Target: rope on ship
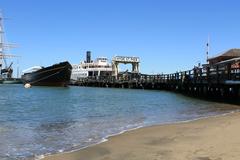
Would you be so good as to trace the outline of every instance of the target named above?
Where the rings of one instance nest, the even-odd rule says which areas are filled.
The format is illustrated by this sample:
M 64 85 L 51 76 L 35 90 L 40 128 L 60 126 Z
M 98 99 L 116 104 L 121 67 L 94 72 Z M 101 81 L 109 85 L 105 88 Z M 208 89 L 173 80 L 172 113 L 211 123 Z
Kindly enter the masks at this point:
M 48 76 L 44 77 L 40 79 L 29 83 L 30 84 L 32 84 L 40 81 L 46 79 L 59 73 L 63 70 L 63 69 L 59 71 Z

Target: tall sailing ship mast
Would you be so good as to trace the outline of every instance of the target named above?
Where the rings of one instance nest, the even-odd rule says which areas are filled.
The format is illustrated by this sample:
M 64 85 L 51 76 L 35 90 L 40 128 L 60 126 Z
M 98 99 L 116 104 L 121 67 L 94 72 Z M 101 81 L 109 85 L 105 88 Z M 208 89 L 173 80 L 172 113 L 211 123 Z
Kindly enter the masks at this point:
M 11 78 L 12 78 L 13 69 L 12 68 L 12 64 L 13 64 L 12 62 L 9 66 L 7 63 L 7 62 L 6 58 L 10 58 L 17 57 L 17 56 L 10 54 L 6 54 L 6 50 L 8 50 L 15 47 L 14 44 L 6 44 L 4 41 L 4 34 L 3 21 L 3 17 L 1 12 L 0 14 L 0 79 Z

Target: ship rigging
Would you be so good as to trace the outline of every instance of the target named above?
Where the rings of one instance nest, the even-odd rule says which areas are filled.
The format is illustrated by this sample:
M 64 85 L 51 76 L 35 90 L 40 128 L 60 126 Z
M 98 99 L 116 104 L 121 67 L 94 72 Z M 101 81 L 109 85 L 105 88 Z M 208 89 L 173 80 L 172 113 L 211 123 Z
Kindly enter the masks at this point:
M 7 60 L 5 59 L 10 58 L 19 57 L 11 54 L 9 54 L 5 53 L 8 52 L 6 51 L 12 48 L 15 48 L 15 45 L 13 44 L 9 44 L 5 43 L 4 38 L 5 38 L 4 36 L 3 19 L 4 19 L 1 13 L 0 14 L 0 80 L 9 79 L 13 78 L 12 77 L 13 71 L 13 66 L 12 68 L 13 62 L 11 62 L 9 66 L 7 63 Z

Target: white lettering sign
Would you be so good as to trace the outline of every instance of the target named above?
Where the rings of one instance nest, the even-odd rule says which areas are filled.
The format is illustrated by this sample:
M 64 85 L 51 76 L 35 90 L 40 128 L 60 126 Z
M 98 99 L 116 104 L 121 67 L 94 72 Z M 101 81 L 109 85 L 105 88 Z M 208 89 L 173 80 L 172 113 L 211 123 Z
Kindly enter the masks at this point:
M 116 56 L 112 59 L 115 61 L 120 62 L 139 62 L 139 60 L 140 62 L 139 57 L 130 57 L 120 56 Z

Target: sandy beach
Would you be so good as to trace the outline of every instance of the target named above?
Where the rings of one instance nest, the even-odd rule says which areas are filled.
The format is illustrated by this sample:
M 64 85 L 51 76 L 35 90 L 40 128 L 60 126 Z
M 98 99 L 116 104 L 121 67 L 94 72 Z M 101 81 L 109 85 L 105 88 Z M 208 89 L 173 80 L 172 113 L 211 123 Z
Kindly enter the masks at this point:
M 108 141 L 94 146 L 70 153 L 62 153 L 49 156 L 44 158 L 44 160 L 240 160 L 240 113 L 233 113 L 227 115 L 214 117 L 177 124 L 163 125 L 142 128 L 127 132 L 123 134 L 111 137 L 110 137 Z

